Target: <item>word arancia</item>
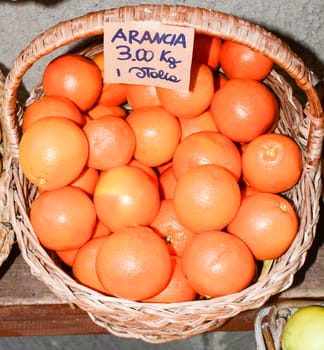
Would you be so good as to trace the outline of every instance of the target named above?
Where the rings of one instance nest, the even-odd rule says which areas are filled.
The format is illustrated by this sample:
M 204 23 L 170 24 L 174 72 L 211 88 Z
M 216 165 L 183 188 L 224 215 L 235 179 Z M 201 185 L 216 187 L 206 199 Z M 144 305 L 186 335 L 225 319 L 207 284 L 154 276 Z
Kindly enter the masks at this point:
M 119 28 L 114 35 L 111 40 L 112 44 L 113 43 L 118 40 L 122 40 L 131 44 L 135 43 L 140 44 L 145 42 L 161 44 L 165 44 L 171 46 L 175 46 L 179 45 L 186 49 L 187 44 L 186 41 L 186 36 L 182 33 L 177 34 L 171 33 L 165 33 L 155 32 L 153 33 L 148 30 L 143 31 L 145 32 L 140 32 L 134 29 L 133 30 L 129 30 L 125 32 L 123 28 Z
M 168 73 L 161 69 L 157 70 L 155 68 L 149 67 L 135 67 L 135 66 L 128 69 L 129 73 L 133 72 L 136 76 L 137 77 L 142 79 L 145 78 L 159 79 L 169 81 L 173 83 L 178 83 L 182 80 L 178 78 L 174 75 L 172 75 Z

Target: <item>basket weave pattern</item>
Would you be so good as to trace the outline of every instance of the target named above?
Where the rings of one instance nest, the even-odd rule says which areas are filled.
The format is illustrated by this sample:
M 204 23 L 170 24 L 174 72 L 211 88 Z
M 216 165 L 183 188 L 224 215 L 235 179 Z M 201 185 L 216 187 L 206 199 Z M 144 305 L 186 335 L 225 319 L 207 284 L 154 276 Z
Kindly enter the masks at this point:
M 275 305 L 263 308 L 258 314 L 255 320 L 255 337 L 257 348 L 257 350 L 281 350 L 281 342 L 284 328 L 291 315 L 299 309 L 303 307 L 317 305 L 324 306 L 324 300 L 293 300 L 279 303 Z
M 230 318 L 245 310 L 261 307 L 270 297 L 289 287 L 292 283 L 294 274 L 303 266 L 308 250 L 312 244 L 319 215 L 319 200 L 321 193 L 321 167 L 319 166 L 323 140 L 323 115 L 320 103 L 311 81 L 311 73 L 302 62 L 283 42 L 263 28 L 233 16 L 205 9 L 182 6 L 150 5 L 124 7 L 96 12 L 58 24 L 37 37 L 21 52 L 7 77 L 4 104 L 3 126 L 8 136 L 8 150 L 11 156 L 9 172 L 11 180 L 7 188 L 8 201 L 11 205 L 11 218 L 22 254 L 34 275 L 45 283 L 49 289 L 65 302 L 74 304 L 86 311 L 94 322 L 117 336 L 137 338 L 156 343 L 185 338 L 220 327 Z M 59 267 L 40 244 L 31 226 L 28 216 L 29 207 L 37 193 L 37 189 L 25 179 L 19 166 L 18 157 L 18 146 L 20 138 L 20 127 L 15 104 L 16 93 L 24 74 L 37 60 L 58 48 L 86 38 L 98 37 L 103 34 L 104 21 L 116 21 L 127 22 L 153 20 L 166 24 L 195 27 L 196 31 L 243 43 L 267 56 L 294 79 L 298 87 L 305 92 L 308 101 L 305 113 L 300 103 L 293 95 L 293 89 L 274 69 L 265 82 L 276 93 L 281 105 L 278 131 L 292 137 L 302 149 L 304 160 L 304 168 L 302 176 L 297 185 L 287 193 L 294 205 L 300 218 L 300 228 L 295 240 L 289 249 L 283 256 L 276 260 L 267 276 L 239 293 L 213 299 L 179 303 L 163 304 L 154 304 L 129 301 L 103 295 L 79 284 Z M 98 50 L 103 50 L 101 45 L 84 48 L 81 53 L 90 57 Z M 39 97 L 41 89 L 37 88 L 31 95 L 29 102 Z
M 0 147 L 0 160 L 1 164 L 0 179 L 0 267 L 8 257 L 10 253 L 12 246 L 14 243 L 14 233 L 12 227 L 10 223 L 9 212 L 9 208 L 7 198 L 7 193 L 6 189 L 8 184 L 9 178 L 6 172 L 7 166 L 10 163 L 7 156 L 5 144 L 5 140 L 1 140 Z M 2 105 L 4 90 L 4 86 L 5 78 L 2 72 L 0 70 L 0 118 L 2 118 Z M 5 137 L 3 134 L 1 137 Z

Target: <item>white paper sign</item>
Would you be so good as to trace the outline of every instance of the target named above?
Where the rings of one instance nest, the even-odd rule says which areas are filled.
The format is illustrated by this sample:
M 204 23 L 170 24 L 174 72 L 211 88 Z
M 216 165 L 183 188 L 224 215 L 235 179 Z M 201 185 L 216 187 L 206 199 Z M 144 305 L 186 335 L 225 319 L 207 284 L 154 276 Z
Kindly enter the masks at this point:
M 124 83 L 157 86 L 173 89 L 188 91 L 190 84 L 190 73 L 194 39 L 194 28 L 165 25 L 155 22 L 132 22 L 131 23 L 109 22 L 105 23 L 104 30 L 104 50 L 105 64 L 104 68 L 105 78 L 105 82 L 112 83 Z

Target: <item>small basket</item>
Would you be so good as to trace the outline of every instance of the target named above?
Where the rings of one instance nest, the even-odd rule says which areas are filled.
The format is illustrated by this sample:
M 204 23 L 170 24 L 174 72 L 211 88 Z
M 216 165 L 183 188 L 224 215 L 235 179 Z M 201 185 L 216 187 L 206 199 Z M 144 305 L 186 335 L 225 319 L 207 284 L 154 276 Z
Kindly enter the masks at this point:
M 324 299 L 322 300 L 292 300 L 280 302 L 274 305 L 261 309 L 258 314 L 255 320 L 255 337 L 257 348 L 257 350 L 281 350 L 281 343 L 284 327 L 292 314 L 301 308 L 306 306 L 317 305 L 324 306 Z
M 1 140 L 0 143 L 0 208 L 0 268 L 8 257 L 15 239 L 14 232 L 10 223 L 9 207 L 7 197 L 7 189 L 10 178 L 6 170 L 8 168 L 10 161 L 6 152 L 6 148 L 5 146 L 6 142 L 5 137 L 5 133 L 2 133 L 0 129 Z M 2 119 L 3 111 L 2 107 L 4 91 L 5 77 L 0 69 L 0 119 Z
M 142 5 L 138 6 L 128 6 L 95 12 L 57 24 L 36 38 L 20 53 L 6 79 L 3 126 L 8 136 L 8 144 L 11 157 L 10 172 L 11 180 L 7 189 L 12 215 L 11 219 L 23 257 L 30 267 L 32 274 L 45 283 L 51 291 L 64 302 L 76 305 L 87 312 L 92 320 L 98 325 L 117 336 L 142 339 L 148 342 L 159 343 L 185 338 L 219 328 L 229 319 L 245 310 L 259 308 L 273 295 L 285 290 L 292 284 L 294 275 L 303 265 L 308 251 L 313 241 L 319 214 L 319 200 L 321 193 L 321 169 L 320 162 L 323 139 L 323 115 L 321 105 L 312 83 L 312 74 L 299 58 L 278 38 L 261 27 L 231 15 L 206 9 L 172 5 Z M 159 304 L 135 302 L 103 295 L 77 283 L 71 276 L 60 268 L 40 244 L 33 230 L 28 217 L 29 207 L 37 192 L 36 188 L 25 179 L 19 166 L 18 155 L 18 146 L 20 138 L 20 125 L 16 112 L 15 101 L 17 90 L 25 73 L 39 59 L 66 45 L 81 43 L 91 38 L 100 39 L 103 34 L 103 28 L 106 21 L 130 22 L 135 21 L 155 21 L 165 24 L 194 27 L 196 31 L 225 39 L 230 39 L 247 45 L 271 58 L 281 70 L 287 74 L 305 94 L 307 101 L 307 107 L 304 114 L 300 103 L 293 95 L 293 89 L 275 69 L 271 72 L 265 82 L 276 93 L 281 105 L 278 131 L 291 136 L 301 147 L 304 159 L 304 168 L 300 181 L 287 195 L 293 203 L 301 219 L 299 231 L 293 243 L 286 253 L 274 261 L 267 275 L 241 292 L 207 300 L 166 304 Z M 90 56 L 102 48 L 102 44 L 86 47 L 81 53 Z M 30 95 L 34 98 L 39 95 L 39 87 Z

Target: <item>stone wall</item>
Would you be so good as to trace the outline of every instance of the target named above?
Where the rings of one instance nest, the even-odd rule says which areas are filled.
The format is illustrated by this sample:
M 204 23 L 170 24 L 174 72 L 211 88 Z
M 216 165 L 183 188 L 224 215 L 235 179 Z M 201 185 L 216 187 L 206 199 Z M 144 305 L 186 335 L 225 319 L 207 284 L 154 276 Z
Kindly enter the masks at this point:
M 107 8 L 140 3 L 156 3 L 171 4 L 175 3 L 193 6 L 198 6 L 217 10 L 236 15 L 265 27 L 287 42 L 296 53 L 302 58 L 306 65 L 323 80 L 324 74 L 324 0 L 274 0 L 270 2 L 265 0 L 222 0 L 208 0 L 148 1 L 108 0 L 104 1 L 92 0 L 83 1 L 73 0 L 6 1 L 2 0 L 0 4 L 0 33 L 1 37 L 0 54 L 0 68 L 6 73 L 11 66 L 18 53 L 36 36 L 49 27 L 63 20 L 82 15 L 88 12 Z M 53 57 L 49 55 L 38 62 L 24 77 L 24 83 L 25 95 L 39 82 L 40 76 L 45 64 Z

